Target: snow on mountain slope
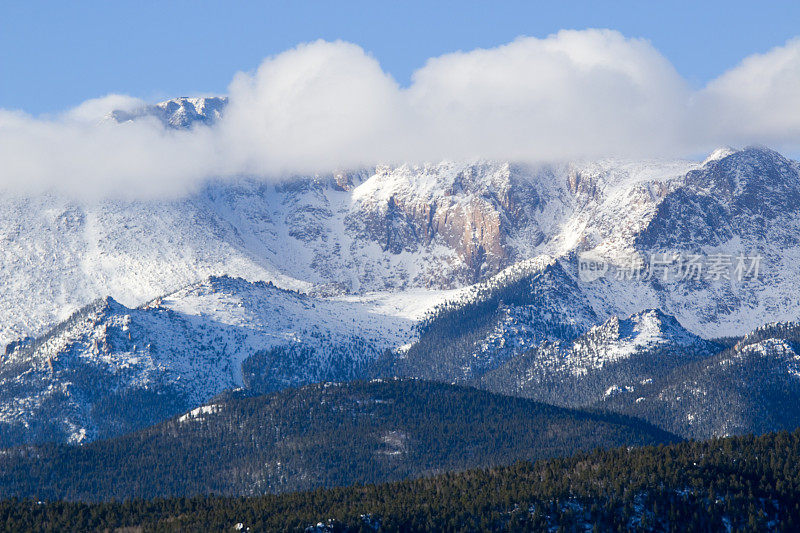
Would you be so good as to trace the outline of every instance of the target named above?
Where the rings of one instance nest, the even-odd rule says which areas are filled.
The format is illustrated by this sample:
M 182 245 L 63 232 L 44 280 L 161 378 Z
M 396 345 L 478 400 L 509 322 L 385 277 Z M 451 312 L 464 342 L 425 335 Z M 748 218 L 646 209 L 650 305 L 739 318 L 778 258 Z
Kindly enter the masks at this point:
M 574 406 L 591 404 L 616 391 L 626 390 L 633 385 L 667 374 L 677 366 L 708 356 L 722 349 L 690 333 L 674 318 L 658 310 L 647 310 L 623 320 L 615 316 L 572 340 L 547 341 L 522 353 L 480 379 L 480 385 L 492 391 L 529 397 L 557 404 Z
M 794 429 L 800 424 L 800 412 L 797 408 L 800 392 L 800 324 L 782 323 L 763 327 L 748 335 L 732 347 L 713 356 L 678 367 L 671 373 L 646 383 L 639 384 L 602 401 L 600 407 L 643 418 L 686 437 L 698 438 Z
M 188 128 L 196 124 L 209 125 L 214 123 L 221 117 L 228 102 L 227 97 L 202 97 L 194 98 L 180 97 L 129 111 L 115 110 L 108 115 L 107 119 L 122 123 L 149 117 L 157 118 L 164 126 L 177 129 Z
M 380 371 L 383 375 L 416 377 L 451 382 L 470 381 L 501 365 L 521 352 L 548 340 L 562 340 L 574 338 L 599 321 L 598 317 L 582 296 L 576 282 L 564 269 L 560 261 L 540 258 L 515 265 L 486 281 L 462 290 L 428 312 L 417 328 L 420 333 L 418 341 L 389 361 L 383 361 Z
M 109 295 L 130 307 L 213 275 L 227 274 L 255 281 L 272 281 L 283 287 L 325 294 L 432 288 L 457 288 L 483 279 L 516 262 L 553 250 L 560 253 L 573 244 L 572 227 L 563 224 L 583 202 L 594 205 L 594 197 L 581 199 L 567 188 L 569 168 L 531 168 L 498 163 L 444 163 L 418 167 L 405 166 L 290 180 L 275 184 L 246 179 L 209 185 L 186 198 L 158 201 L 124 201 L 80 202 L 45 196 L 30 198 L 0 198 L 0 285 L 0 301 L 6 313 L 0 324 L 0 344 L 40 333 L 94 300 Z M 596 220 L 608 219 L 601 208 Z M 618 217 L 629 211 L 618 206 Z M 662 167 L 646 166 L 646 173 Z
M 646 161 L 605 160 L 596 162 L 573 163 L 565 170 L 566 184 L 574 203 L 573 211 L 562 221 L 557 234 L 553 236 L 549 252 L 558 256 L 576 249 L 606 251 L 619 251 L 629 249 L 636 234 L 643 229 L 655 213 L 658 205 L 670 190 L 678 187 L 687 173 L 698 168 L 698 164 L 691 161 Z
M 674 275 L 669 279 L 652 279 L 642 283 L 611 278 L 587 284 L 586 291 L 593 296 L 594 306 L 607 306 L 622 314 L 626 311 L 635 312 L 638 305 L 657 307 L 674 316 L 690 330 L 708 338 L 740 335 L 767 322 L 797 320 L 800 315 L 800 300 L 797 289 L 800 284 L 800 171 L 800 165 L 768 149 L 751 148 L 730 153 L 724 152 L 673 184 L 628 242 L 625 253 L 636 254 L 646 260 L 654 255 L 680 253 L 684 258 L 693 253 L 706 258 L 717 256 L 735 262 L 738 256 L 760 258 L 759 276 L 751 279 L 720 279 L 678 280 Z M 613 258 L 614 254 L 598 246 L 594 251 Z
M 625 359 L 640 351 L 659 347 L 668 344 L 678 348 L 689 348 L 701 346 L 704 341 L 686 330 L 675 318 L 655 309 L 650 309 L 622 320 L 614 316 L 605 323 L 590 330 L 573 343 L 571 350 L 579 364 L 573 369 L 573 373 L 581 374 L 592 368 L 601 368 L 604 364 Z
M 15 349 L 3 359 L 0 375 L 0 446 L 45 440 L 58 440 L 60 436 L 74 441 L 118 434 L 159 420 L 201 404 L 222 391 L 244 385 L 242 363 L 264 350 L 286 346 L 303 346 L 305 358 L 288 367 L 260 374 L 260 382 L 302 384 L 346 377 L 362 377 L 366 366 L 384 350 L 408 343 L 413 337 L 412 325 L 424 308 L 416 298 L 388 305 L 383 295 L 343 298 L 318 298 L 280 289 L 268 283 L 251 283 L 239 278 L 213 277 L 137 308 L 127 308 L 109 297 L 83 309 L 46 335 Z M 445 295 L 419 292 L 419 300 L 433 303 Z
M 0 257 L 0 301 L 5 311 L 0 328 L 0 342 L 5 344 L 18 337 L 40 334 L 81 307 L 109 294 L 126 305 L 133 306 L 213 274 L 227 274 L 257 280 L 274 280 L 289 288 L 301 288 L 308 285 L 281 274 L 265 260 L 251 254 L 236 228 L 227 223 L 202 202 L 182 200 L 158 202 L 107 202 L 99 204 L 82 205 L 50 197 L 20 199 L 5 197 L 0 200 L 0 244 L 4 252 Z

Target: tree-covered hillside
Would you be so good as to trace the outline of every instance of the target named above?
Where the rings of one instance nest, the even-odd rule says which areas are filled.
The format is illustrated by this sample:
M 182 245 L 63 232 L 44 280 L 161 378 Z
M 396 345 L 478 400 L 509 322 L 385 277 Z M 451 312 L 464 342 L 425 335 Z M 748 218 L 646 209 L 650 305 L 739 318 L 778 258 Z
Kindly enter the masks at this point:
M 406 377 L 416 377 L 447 382 L 464 382 L 473 380 L 496 368 L 527 348 L 548 340 L 564 340 L 576 337 L 598 322 L 598 318 L 589 304 L 576 297 L 580 292 L 579 287 L 560 262 L 533 261 L 529 263 L 521 263 L 486 281 L 473 287 L 459 298 L 436 307 L 419 326 L 419 339 L 399 357 L 392 357 L 376 370 L 376 374 Z
M 669 373 L 622 391 L 595 404 L 601 408 L 641 418 L 684 437 L 702 439 L 708 437 L 795 429 L 800 423 L 800 323 L 783 323 L 764 326 L 747 335 L 731 347 L 718 354 L 677 367 Z
M 800 524 L 800 431 L 764 435 L 684 442 L 667 446 L 616 449 L 491 469 L 479 469 L 411 481 L 247 498 L 202 497 L 96 504 L 7 500 L 0 503 L 0 514 L 6 531 L 101 530 L 128 527 L 151 531 L 227 531 L 231 530 L 268 531 L 488 531 L 796 531 Z
M 469 468 L 492 466 L 561 455 L 602 447 L 635 446 L 677 441 L 674 436 L 633 418 L 571 410 L 458 386 L 414 380 L 381 381 L 314 385 L 258 397 L 227 395 L 189 413 L 143 431 L 80 446 L 59 445 L 25 446 L 5 451 L 0 466 L 0 497 L 20 496 L 41 499 L 94 500 L 218 494 L 237 496 L 312 489 L 319 487 L 391 481 Z

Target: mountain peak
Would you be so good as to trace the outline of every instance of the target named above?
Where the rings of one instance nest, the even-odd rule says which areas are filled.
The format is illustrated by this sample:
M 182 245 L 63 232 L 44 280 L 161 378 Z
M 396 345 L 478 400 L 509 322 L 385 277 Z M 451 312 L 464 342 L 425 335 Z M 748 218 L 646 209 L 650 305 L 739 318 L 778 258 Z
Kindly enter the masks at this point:
M 115 110 L 108 114 L 107 119 L 120 123 L 133 121 L 148 117 L 156 118 L 166 127 L 174 129 L 187 129 L 197 124 L 210 125 L 216 122 L 222 115 L 224 109 L 228 102 L 228 97 L 179 97 L 151 105 L 147 105 L 131 111 Z
M 711 162 L 720 160 L 725 158 L 737 152 L 736 149 L 729 146 L 724 146 L 716 149 L 702 162 L 701 166 L 705 166 L 707 164 Z
M 603 346 L 609 353 L 608 358 L 615 359 L 628 356 L 638 351 L 668 344 L 682 347 L 703 345 L 703 340 L 685 329 L 674 316 L 666 314 L 662 310 L 654 308 L 644 310 L 627 318 L 621 318 L 613 316 L 605 322 L 592 328 L 585 334 L 574 342 L 575 346 L 582 345 Z
M 726 166 L 739 166 L 743 165 L 758 166 L 775 164 L 782 165 L 788 164 L 789 160 L 780 153 L 765 146 L 757 145 L 751 145 L 741 149 L 738 149 L 727 146 L 717 148 L 702 162 L 701 167 L 717 164 L 723 164 Z

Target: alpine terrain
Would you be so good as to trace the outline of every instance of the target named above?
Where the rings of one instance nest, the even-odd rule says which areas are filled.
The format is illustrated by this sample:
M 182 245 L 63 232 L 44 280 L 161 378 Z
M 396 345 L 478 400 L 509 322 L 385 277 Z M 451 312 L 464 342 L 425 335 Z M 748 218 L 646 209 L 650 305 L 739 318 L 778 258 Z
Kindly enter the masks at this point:
M 640 418 L 670 434 L 698 438 L 793 428 L 800 419 L 795 409 L 800 393 L 796 331 L 800 314 L 800 164 L 768 148 L 718 149 L 704 161 L 590 160 L 535 165 L 506 161 L 446 161 L 337 170 L 324 174 L 261 179 L 251 176 L 212 181 L 183 197 L 157 200 L 80 200 L 51 195 L 6 195 L 0 198 L 0 302 L 4 311 L 0 321 L 0 446 L 80 443 L 120 437 L 159 423 L 207 407 L 219 394 L 264 395 L 313 384 L 381 378 L 407 378 L 468 386 L 566 408 L 600 410 Z M 227 98 L 179 98 L 136 110 L 110 112 L 105 120 L 122 126 L 131 121 L 155 121 L 171 129 L 209 128 L 226 113 Z M 587 257 L 600 267 L 589 277 L 580 268 Z M 692 258 L 696 276 L 685 269 L 684 259 Z M 400 447 L 390 427 L 379 429 Z M 428 472 L 417 463 L 405 475 Z M 286 482 L 300 489 L 314 484 Z

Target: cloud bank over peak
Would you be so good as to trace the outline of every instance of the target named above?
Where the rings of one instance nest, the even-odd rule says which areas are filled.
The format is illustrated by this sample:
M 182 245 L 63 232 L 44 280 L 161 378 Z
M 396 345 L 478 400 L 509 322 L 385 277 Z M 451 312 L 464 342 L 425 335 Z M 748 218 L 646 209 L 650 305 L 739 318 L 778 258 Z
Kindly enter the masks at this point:
M 442 138 L 446 149 L 456 157 L 481 156 L 544 159 L 675 152 L 673 141 L 684 117 L 688 88 L 669 62 L 645 41 L 628 39 L 614 31 L 563 31 L 546 39 L 520 38 L 509 44 L 494 49 L 452 54 L 432 59 L 415 74 L 413 84 L 408 91 L 412 106 L 429 121 L 434 138 Z
M 112 110 L 134 111 L 145 103 L 119 94 L 91 100 L 56 117 L 39 118 L 0 109 L 0 188 L 26 194 L 47 191 L 84 196 L 158 196 L 183 194 L 208 180 L 248 174 L 267 179 L 385 163 L 485 158 L 534 162 L 601 157 L 679 157 L 709 151 L 719 145 L 760 143 L 795 152 L 800 146 L 800 39 L 795 39 L 766 53 L 751 56 L 701 89 L 693 91 L 665 57 L 645 40 L 627 38 L 613 30 L 563 31 L 542 39 L 523 37 L 497 48 L 452 53 L 429 59 L 413 76 L 409 87 L 401 87 L 370 54 L 352 43 L 316 41 L 266 59 L 254 72 L 236 74 L 229 87 L 229 103 L 222 118 L 213 125 L 173 131 L 148 117 L 120 124 L 104 119 Z
M 724 137 L 728 143 L 747 143 L 756 142 L 775 145 L 796 150 L 800 144 L 800 38 L 794 38 L 781 47 L 777 47 L 766 53 L 753 55 L 746 58 L 736 67 L 710 82 L 697 98 L 698 115 L 702 116 L 710 127 L 707 136 L 714 138 Z

